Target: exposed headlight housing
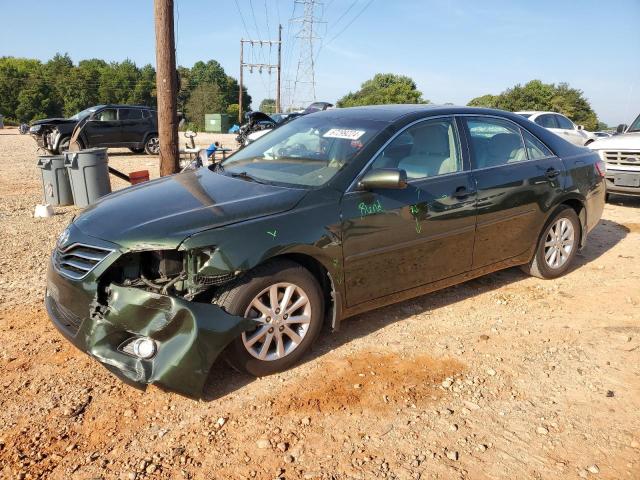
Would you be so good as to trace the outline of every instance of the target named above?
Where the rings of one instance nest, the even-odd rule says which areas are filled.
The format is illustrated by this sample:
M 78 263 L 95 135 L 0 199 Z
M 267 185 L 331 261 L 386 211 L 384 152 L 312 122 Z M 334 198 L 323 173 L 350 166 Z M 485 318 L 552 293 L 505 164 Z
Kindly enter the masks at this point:
M 29 131 L 31 133 L 36 133 L 41 130 L 42 126 L 43 125 L 41 125 L 30 126 Z
M 142 359 L 149 359 L 155 356 L 157 352 L 157 345 L 155 341 L 148 337 L 139 337 L 127 342 L 121 346 L 120 350 L 129 355 Z

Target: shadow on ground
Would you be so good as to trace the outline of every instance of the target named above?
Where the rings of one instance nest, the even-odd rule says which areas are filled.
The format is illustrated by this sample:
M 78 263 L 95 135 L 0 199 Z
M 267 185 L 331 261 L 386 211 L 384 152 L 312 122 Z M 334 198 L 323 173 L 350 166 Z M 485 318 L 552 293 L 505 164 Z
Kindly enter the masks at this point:
M 451 304 L 489 293 L 510 284 L 528 278 L 518 267 L 496 272 L 455 286 L 349 318 L 343 322 L 339 331 L 334 333 L 326 329 L 302 362 L 307 362 L 323 355 L 345 344 L 366 336 L 395 322 L 403 320 L 417 314 L 436 311 Z M 589 236 L 587 245 L 577 256 L 572 270 L 579 269 L 592 262 L 614 247 L 627 236 L 630 230 L 627 226 L 608 220 L 601 220 Z M 211 369 L 204 395 L 205 401 L 213 401 L 237 390 L 254 381 L 254 377 L 233 370 L 223 359 L 219 359 Z

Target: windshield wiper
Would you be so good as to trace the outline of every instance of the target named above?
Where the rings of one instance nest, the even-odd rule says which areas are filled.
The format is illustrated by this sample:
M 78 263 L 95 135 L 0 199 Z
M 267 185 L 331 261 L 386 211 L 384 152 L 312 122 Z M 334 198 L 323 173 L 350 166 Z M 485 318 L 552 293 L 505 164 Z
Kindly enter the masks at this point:
M 263 182 L 250 175 L 246 172 L 241 172 L 237 173 L 235 172 L 231 172 L 230 175 L 231 176 L 235 178 L 240 178 L 244 180 L 251 181 L 258 183 L 264 184 L 266 182 Z

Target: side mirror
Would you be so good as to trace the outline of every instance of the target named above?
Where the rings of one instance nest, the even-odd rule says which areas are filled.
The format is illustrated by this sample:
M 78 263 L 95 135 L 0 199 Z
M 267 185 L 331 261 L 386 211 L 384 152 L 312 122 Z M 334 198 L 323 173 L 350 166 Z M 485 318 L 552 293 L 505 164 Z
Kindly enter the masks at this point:
M 402 189 L 407 187 L 407 178 L 406 171 L 404 170 L 392 168 L 384 168 L 382 169 L 374 169 L 368 172 L 358 183 L 358 187 L 363 190 L 382 189 Z
M 584 126 L 582 125 L 577 125 L 577 130 L 584 130 Z
M 621 134 L 625 132 L 627 130 L 628 126 L 629 125 L 623 124 L 619 124 L 616 129 L 616 133 Z

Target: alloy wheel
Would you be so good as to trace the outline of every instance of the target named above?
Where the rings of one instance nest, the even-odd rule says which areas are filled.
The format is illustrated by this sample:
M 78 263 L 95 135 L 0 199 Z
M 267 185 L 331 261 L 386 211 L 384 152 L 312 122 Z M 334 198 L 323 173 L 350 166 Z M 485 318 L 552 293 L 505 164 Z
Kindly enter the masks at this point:
M 545 241 L 544 250 L 545 263 L 551 268 L 556 269 L 561 268 L 569 259 L 574 248 L 575 240 L 575 233 L 573 223 L 567 218 L 561 217 L 555 221 L 548 231 Z
M 245 317 L 257 320 L 260 324 L 254 331 L 242 333 L 242 341 L 247 351 L 255 358 L 265 361 L 272 361 L 281 359 L 292 353 L 302 342 L 309 329 L 311 318 L 311 304 L 307 295 L 301 287 L 291 283 L 277 283 L 266 288 L 253 298 L 245 313 Z
M 160 149 L 159 141 L 159 137 L 151 137 L 147 142 L 147 149 L 153 154 L 158 154 Z

